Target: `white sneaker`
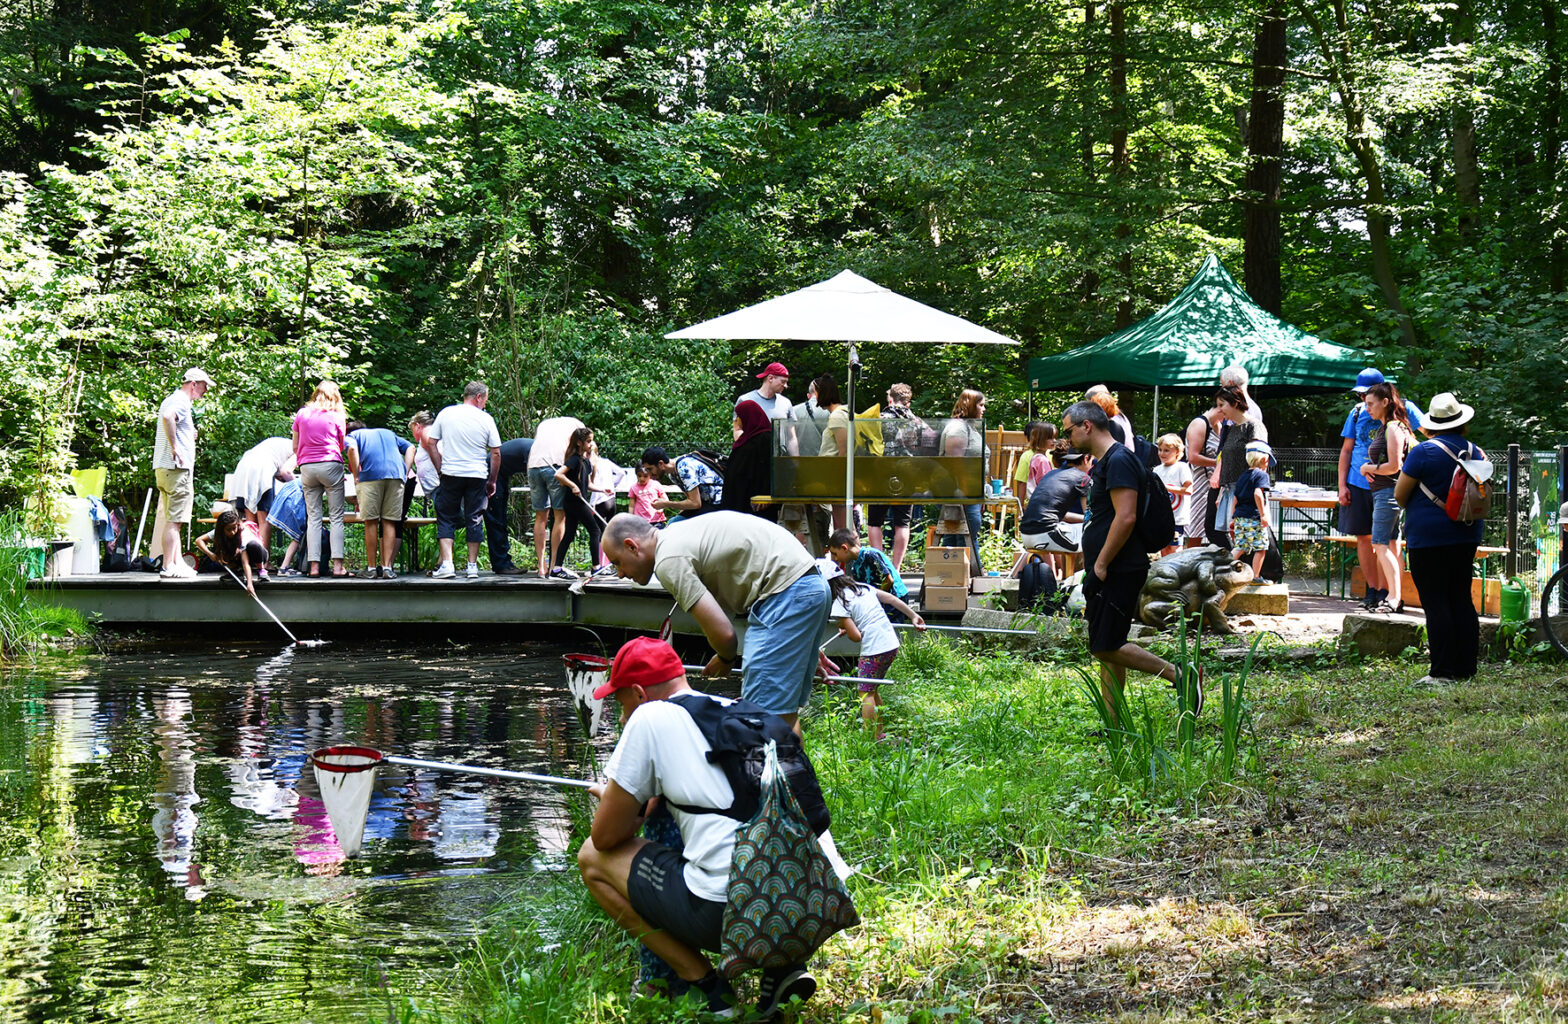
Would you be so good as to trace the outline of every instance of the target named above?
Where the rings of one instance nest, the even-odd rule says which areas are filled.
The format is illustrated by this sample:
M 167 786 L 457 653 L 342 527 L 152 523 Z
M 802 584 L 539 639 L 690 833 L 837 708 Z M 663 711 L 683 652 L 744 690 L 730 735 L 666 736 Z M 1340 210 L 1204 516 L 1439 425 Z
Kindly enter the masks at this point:
M 182 560 L 160 571 L 160 577 L 175 579 L 194 578 L 197 574 L 196 570 Z
M 429 572 L 430 578 L 439 579 L 447 579 L 454 578 L 456 574 L 453 564 L 449 562 L 444 562 L 435 569 Z
M 468 562 L 466 569 L 466 578 L 471 579 L 476 579 L 479 575 L 479 569 L 477 563 L 473 562 Z

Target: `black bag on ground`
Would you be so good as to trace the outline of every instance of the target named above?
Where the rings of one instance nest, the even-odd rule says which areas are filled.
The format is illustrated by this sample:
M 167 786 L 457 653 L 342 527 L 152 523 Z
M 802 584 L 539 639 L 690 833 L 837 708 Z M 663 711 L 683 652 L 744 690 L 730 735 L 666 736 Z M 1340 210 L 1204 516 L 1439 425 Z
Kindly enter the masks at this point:
M 161 555 L 154 558 L 144 556 L 136 558 L 130 565 L 130 571 L 138 571 L 150 573 L 157 573 L 162 572 L 164 561 Z
M 766 744 L 771 739 L 777 744 L 777 757 L 803 814 L 814 833 L 820 835 L 830 827 L 830 817 L 815 772 L 792 728 L 783 719 L 744 699 L 726 705 L 699 694 L 682 694 L 668 699 L 689 714 L 711 747 L 707 761 L 721 768 L 735 796 L 730 808 L 695 807 L 666 799 L 668 806 L 689 813 L 719 813 L 745 823 L 757 813 L 762 791 L 761 780 L 766 761 Z
M 1047 612 L 1053 610 L 1058 587 L 1052 566 L 1049 562 L 1038 557 L 1032 557 L 1021 569 L 1019 588 L 1019 610 L 1023 612 Z

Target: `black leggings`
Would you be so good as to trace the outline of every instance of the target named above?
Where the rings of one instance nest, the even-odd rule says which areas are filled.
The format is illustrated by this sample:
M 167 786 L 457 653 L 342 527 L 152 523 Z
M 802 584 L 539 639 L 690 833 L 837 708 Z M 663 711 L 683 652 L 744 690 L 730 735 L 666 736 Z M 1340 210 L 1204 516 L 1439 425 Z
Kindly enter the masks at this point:
M 561 542 L 553 554 L 552 566 L 559 567 L 563 564 L 566 553 L 575 539 L 579 524 L 588 530 L 590 554 L 590 568 L 597 566 L 600 555 L 602 532 L 601 523 L 590 507 L 578 496 L 568 493 L 564 508 L 565 524 Z
M 1407 549 L 1409 568 L 1425 614 L 1430 654 L 1430 675 L 1446 679 L 1468 679 L 1476 675 L 1479 649 L 1479 620 L 1473 601 L 1471 582 L 1476 544 L 1461 544 Z

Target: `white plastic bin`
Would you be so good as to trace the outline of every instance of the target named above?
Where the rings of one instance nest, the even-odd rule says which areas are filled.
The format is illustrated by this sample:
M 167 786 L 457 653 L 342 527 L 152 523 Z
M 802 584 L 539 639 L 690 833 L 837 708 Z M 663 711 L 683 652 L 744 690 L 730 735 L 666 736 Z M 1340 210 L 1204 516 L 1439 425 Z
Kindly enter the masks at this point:
M 65 537 L 74 542 L 74 551 L 63 552 L 66 558 L 57 558 L 57 566 L 63 570 L 60 574 L 95 575 L 100 571 L 100 544 L 96 537 L 94 526 L 90 512 L 90 499 L 78 497 L 66 498 L 67 516 L 65 526 Z

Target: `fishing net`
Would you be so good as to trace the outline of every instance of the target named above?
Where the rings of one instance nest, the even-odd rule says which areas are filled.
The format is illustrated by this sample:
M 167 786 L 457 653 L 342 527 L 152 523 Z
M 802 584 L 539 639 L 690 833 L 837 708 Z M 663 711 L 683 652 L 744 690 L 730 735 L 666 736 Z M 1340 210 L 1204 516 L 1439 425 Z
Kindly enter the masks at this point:
M 319 749 L 311 755 L 313 772 L 338 843 L 346 857 L 355 857 L 360 848 L 375 778 L 375 769 L 384 758 L 381 752 L 371 748 L 355 746 L 334 746 Z
M 572 695 L 582 727 L 588 737 L 596 736 L 602 724 L 603 700 L 593 698 L 593 692 L 608 679 L 610 662 L 606 657 L 583 654 L 568 654 L 563 656 L 566 672 L 568 689 Z

